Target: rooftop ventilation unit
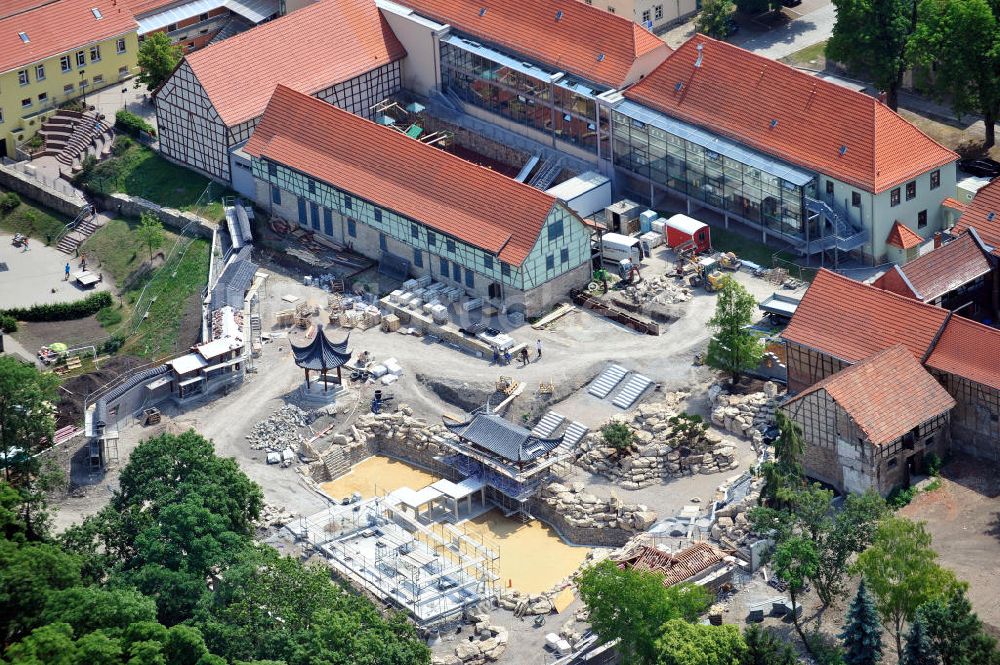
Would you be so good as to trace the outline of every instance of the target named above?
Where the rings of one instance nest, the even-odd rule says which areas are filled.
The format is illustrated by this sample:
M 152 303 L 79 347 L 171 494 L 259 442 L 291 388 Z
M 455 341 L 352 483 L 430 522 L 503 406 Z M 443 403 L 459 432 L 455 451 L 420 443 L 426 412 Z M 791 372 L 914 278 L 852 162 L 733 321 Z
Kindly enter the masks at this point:
M 847 146 L 845 145 L 841 145 L 839 149 L 839 152 L 840 156 L 844 156 L 846 154 L 847 150 Z
M 30 41 L 29 37 L 28 37 L 27 33 L 23 32 L 19 32 L 18 34 L 20 38 L 23 43 L 29 43 Z
M 703 52 L 704 44 L 698 44 L 696 48 L 697 48 L 698 54 L 697 58 L 694 64 L 694 67 L 699 68 L 702 66 L 703 60 Z
M 92 12 L 95 18 L 99 20 L 103 18 L 101 11 L 97 8 L 96 7 L 91 9 Z
M 555 15 L 555 19 L 556 21 L 560 21 L 565 13 L 561 10 L 557 10 L 556 14 Z

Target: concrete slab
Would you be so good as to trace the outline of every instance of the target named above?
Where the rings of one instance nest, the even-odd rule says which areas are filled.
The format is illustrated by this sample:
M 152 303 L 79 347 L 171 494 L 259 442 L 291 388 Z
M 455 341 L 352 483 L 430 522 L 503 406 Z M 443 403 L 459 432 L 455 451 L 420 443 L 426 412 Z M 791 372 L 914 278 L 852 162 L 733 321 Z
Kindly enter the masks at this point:
M 28 251 L 12 246 L 13 234 L 0 232 L 0 263 L 7 264 L 7 270 L 0 272 L 0 309 L 79 300 L 96 291 L 110 290 L 109 280 L 84 290 L 74 282 L 65 280 L 65 264 L 69 263 L 73 272 L 79 270 L 79 260 L 66 255 L 52 247 L 47 247 L 33 238 L 30 242 Z

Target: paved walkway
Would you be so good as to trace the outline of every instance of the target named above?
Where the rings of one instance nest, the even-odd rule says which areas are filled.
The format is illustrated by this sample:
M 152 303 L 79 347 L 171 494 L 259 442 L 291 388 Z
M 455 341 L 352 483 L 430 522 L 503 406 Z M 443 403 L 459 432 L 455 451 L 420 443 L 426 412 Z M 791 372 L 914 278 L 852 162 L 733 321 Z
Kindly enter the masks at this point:
M 96 93 L 87 96 L 87 103 L 105 116 L 109 124 L 114 124 L 115 113 L 120 110 L 125 109 L 141 117 L 155 127 L 156 123 L 155 109 L 144 85 L 136 89 L 136 80 L 132 79 L 104 89 Z
M 109 290 L 111 286 L 108 279 L 90 289 L 82 289 L 73 282 L 64 280 L 65 266 L 68 260 L 73 273 L 79 271 L 79 259 L 68 257 L 54 248 L 34 240 L 30 241 L 30 250 L 26 252 L 14 247 L 11 243 L 13 236 L 8 233 L 0 233 L 0 263 L 6 264 L 8 270 L 0 271 L 0 309 L 31 306 L 35 304 L 65 302 L 79 300 L 95 290 Z
M 827 2 L 813 10 L 783 24 L 767 30 L 757 30 L 752 26 L 739 32 L 729 40 L 734 44 L 758 54 L 774 59 L 779 59 L 807 47 L 829 39 L 836 21 L 836 9 L 832 3 Z

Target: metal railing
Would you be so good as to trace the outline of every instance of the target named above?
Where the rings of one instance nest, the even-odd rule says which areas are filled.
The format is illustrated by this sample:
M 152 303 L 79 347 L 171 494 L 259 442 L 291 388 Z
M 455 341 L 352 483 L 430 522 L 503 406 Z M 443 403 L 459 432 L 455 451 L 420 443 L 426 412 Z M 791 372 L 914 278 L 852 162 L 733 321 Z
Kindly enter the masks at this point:
M 57 237 L 53 239 L 52 246 L 57 246 L 62 239 L 76 228 L 83 221 L 92 217 L 94 213 L 93 206 L 87 205 L 75 218 L 65 225 Z

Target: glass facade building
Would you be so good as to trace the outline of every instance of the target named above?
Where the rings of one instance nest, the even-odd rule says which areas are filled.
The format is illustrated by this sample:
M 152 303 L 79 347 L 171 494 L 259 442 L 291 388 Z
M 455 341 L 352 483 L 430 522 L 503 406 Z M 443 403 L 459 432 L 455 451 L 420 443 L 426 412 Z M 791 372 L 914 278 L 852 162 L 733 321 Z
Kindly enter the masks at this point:
M 441 41 L 442 89 L 455 95 L 467 103 L 595 153 L 598 149 L 598 125 L 601 129 L 600 136 L 606 140 L 609 133 L 607 116 L 599 120 L 597 96 L 602 91 L 581 80 L 560 72 L 551 72 L 534 65 L 520 61 L 456 35 L 450 35 Z
M 615 166 L 652 184 L 692 198 L 798 243 L 821 234 L 816 217 L 806 214 L 806 198 L 815 198 L 815 176 L 702 130 L 626 100 L 615 107 L 613 114 L 613 158 Z

